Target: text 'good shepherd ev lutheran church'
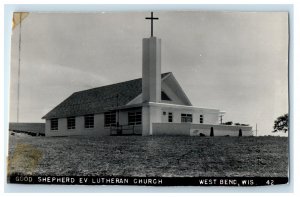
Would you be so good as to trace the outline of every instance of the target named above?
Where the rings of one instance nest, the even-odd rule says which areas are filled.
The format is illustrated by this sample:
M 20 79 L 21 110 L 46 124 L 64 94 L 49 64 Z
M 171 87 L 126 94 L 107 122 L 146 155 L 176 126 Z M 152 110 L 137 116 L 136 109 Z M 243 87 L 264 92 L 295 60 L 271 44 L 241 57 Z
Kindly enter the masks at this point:
M 70 136 L 74 135 L 93 136 L 122 135 L 175 135 L 198 136 L 248 136 L 252 135 L 252 127 L 244 125 L 224 125 L 219 122 L 219 117 L 226 113 L 217 109 L 201 108 L 193 106 L 174 76 L 171 72 L 161 74 L 161 39 L 153 36 L 153 20 L 159 20 L 153 17 L 153 12 L 150 17 L 145 18 L 151 20 L 151 38 L 143 38 L 142 67 L 142 78 L 132 80 L 100 87 L 77 92 L 74 93 L 49 112 L 42 118 L 46 120 L 45 136 Z

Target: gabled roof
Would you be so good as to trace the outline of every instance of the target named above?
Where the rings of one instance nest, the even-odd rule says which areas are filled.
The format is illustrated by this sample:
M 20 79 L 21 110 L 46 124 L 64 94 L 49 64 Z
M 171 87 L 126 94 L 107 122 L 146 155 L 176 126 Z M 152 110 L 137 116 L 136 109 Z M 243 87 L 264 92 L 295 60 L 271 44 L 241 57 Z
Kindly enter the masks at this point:
M 107 110 L 107 109 L 125 105 L 140 94 L 142 93 L 142 78 L 132 80 L 95 88 L 77 92 L 74 93 L 53 109 L 44 116 L 42 117 L 43 119 L 60 118 L 74 116 L 79 116 L 89 114 L 93 114 L 102 113 Z M 170 72 L 161 74 L 162 78 L 166 77 Z

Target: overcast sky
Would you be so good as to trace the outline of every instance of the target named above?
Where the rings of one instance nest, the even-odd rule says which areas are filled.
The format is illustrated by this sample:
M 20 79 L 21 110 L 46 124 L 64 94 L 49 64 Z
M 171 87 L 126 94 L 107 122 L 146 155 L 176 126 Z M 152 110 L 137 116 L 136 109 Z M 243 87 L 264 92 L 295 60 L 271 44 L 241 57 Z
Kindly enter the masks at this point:
M 255 130 L 255 124 L 258 123 L 258 134 L 263 135 L 271 134 L 273 123 L 277 117 L 288 112 L 288 13 L 272 12 L 267 13 L 241 12 L 201 12 L 155 12 L 154 15 L 160 19 L 154 22 L 154 35 L 162 39 L 162 72 L 172 72 L 182 87 L 194 106 L 220 109 L 227 112 L 222 120 L 250 124 Z M 142 38 L 150 37 L 150 22 L 144 18 L 150 16 L 150 12 L 119 12 L 107 13 L 71 14 L 59 14 L 31 13 L 22 23 L 20 95 L 20 122 L 44 122 L 40 118 L 74 92 L 142 77 Z M 19 46 L 19 26 L 13 30 L 12 41 L 10 111 L 10 121 L 17 121 L 17 77 Z

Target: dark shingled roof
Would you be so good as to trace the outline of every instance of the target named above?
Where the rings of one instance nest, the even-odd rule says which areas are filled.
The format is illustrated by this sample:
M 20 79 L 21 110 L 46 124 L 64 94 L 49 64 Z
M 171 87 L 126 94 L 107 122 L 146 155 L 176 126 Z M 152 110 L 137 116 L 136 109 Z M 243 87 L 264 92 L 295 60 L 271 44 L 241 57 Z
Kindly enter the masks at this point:
M 52 110 L 42 117 L 43 119 L 60 118 L 74 116 L 80 116 L 88 114 L 93 114 L 102 113 L 108 109 L 112 108 L 117 106 L 117 94 L 118 96 L 118 106 L 122 106 L 126 104 L 142 93 L 142 78 L 132 80 L 95 88 L 77 92 L 74 93 L 57 106 Z M 161 74 L 162 78 L 168 75 L 170 72 Z

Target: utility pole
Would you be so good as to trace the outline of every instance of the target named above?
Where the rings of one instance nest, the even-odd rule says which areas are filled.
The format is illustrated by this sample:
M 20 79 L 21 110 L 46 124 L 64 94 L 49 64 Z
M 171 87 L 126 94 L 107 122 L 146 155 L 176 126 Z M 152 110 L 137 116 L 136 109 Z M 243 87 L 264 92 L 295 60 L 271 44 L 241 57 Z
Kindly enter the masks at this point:
M 257 136 L 257 122 L 256 124 L 256 138 Z
M 222 119 L 223 115 L 222 113 L 220 116 L 220 122 L 222 125 L 223 121 L 223 117 Z
M 118 110 L 119 104 L 119 94 L 116 95 L 117 103 L 117 127 L 119 127 L 119 108 Z

